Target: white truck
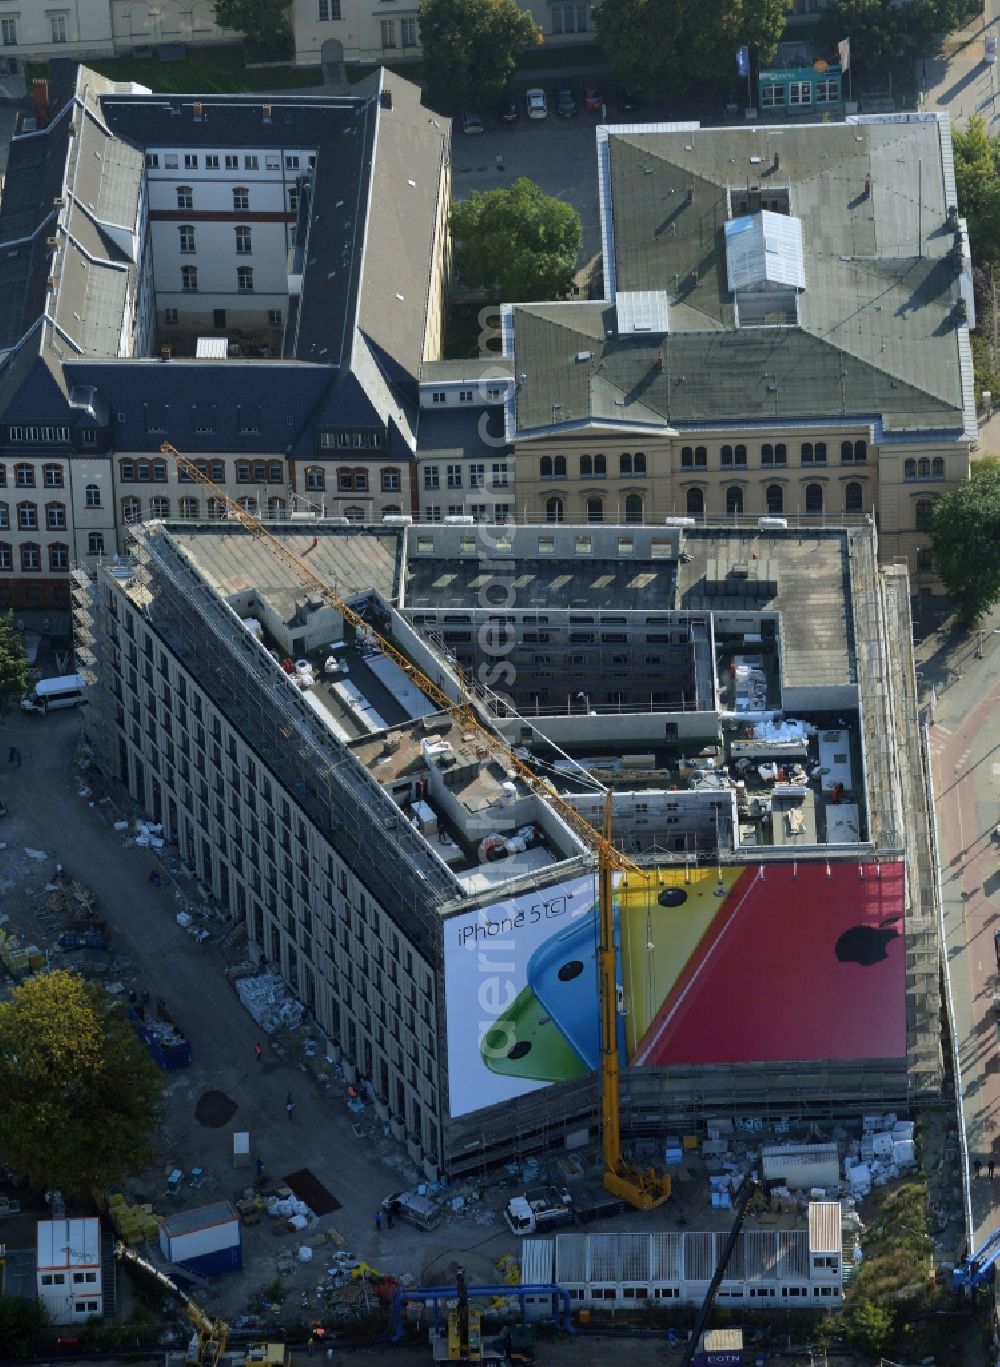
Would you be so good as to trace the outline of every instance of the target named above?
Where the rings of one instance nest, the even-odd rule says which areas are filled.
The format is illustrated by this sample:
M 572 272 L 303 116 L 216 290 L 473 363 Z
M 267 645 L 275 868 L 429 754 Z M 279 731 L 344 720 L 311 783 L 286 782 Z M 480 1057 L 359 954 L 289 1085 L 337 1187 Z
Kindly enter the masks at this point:
M 21 707 L 24 711 L 44 714 L 56 710 L 78 706 L 86 702 L 85 690 L 87 682 L 79 675 L 75 674 L 39 680 L 30 692 L 21 699 Z
M 541 1230 L 574 1221 L 573 1201 L 569 1192 L 549 1186 L 528 1190 L 522 1195 L 511 1198 L 504 1208 L 504 1216 L 509 1227 L 514 1234 L 521 1236 L 530 1236 Z

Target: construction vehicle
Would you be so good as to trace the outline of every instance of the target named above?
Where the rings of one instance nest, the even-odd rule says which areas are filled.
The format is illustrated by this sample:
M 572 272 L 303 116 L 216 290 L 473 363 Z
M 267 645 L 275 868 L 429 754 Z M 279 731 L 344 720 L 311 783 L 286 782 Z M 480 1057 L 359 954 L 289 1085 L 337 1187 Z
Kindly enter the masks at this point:
M 572 1198 L 567 1190 L 558 1191 L 553 1186 L 527 1190 L 523 1195 L 512 1197 L 504 1207 L 504 1217 L 512 1233 L 524 1237 L 530 1236 L 541 1230 L 572 1222 L 574 1218 Z
M 195 1331 L 188 1349 L 186 1361 L 198 1367 L 215 1367 L 225 1352 L 228 1339 L 228 1325 L 222 1319 L 214 1319 L 205 1312 L 168 1276 L 157 1268 L 152 1263 L 120 1240 L 115 1244 L 115 1256 L 120 1260 L 139 1268 L 181 1301 L 184 1310 Z
M 996 1228 L 976 1251 L 965 1258 L 953 1269 L 953 1283 L 956 1289 L 969 1289 L 974 1291 L 992 1276 L 994 1267 L 1000 1257 L 1000 1228 Z
M 737 1241 L 747 1215 L 755 1201 L 763 1200 L 763 1189 L 760 1182 L 752 1178 L 746 1178 L 736 1196 L 736 1213 L 731 1229 L 692 1330 L 680 1367 L 689 1367 L 697 1352 L 720 1286 L 736 1246 Z
M 475 1364 L 479 1367 L 509 1367 L 510 1361 L 503 1339 L 483 1340 L 481 1330 L 482 1311 L 470 1304 L 466 1284 L 464 1267 L 457 1267 L 456 1272 L 457 1305 L 448 1315 L 446 1325 L 432 1328 L 429 1335 L 434 1363 Z
M 459 673 L 461 698 L 457 700 L 428 676 L 356 610 L 349 605 L 307 561 L 270 532 L 257 517 L 211 480 L 197 465 L 166 441 L 160 451 L 174 460 L 186 478 L 208 490 L 228 510 L 228 515 L 269 551 L 301 583 L 305 583 L 362 639 L 378 647 L 431 701 L 475 734 L 478 742 L 509 771 L 513 771 L 531 791 L 552 805 L 585 846 L 598 857 L 599 929 L 598 973 L 601 1021 L 602 1138 L 605 1188 L 637 1209 L 649 1210 L 663 1203 L 671 1193 L 670 1177 L 652 1168 L 639 1169 L 622 1154 L 620 1127 L 620 1069 L 617 1019 L 623 1012 L 623 995 L 618 983 L 615 931 L 614 878 L 617 872 L 624 887 L 647 888 L 653 897 L 657 874 L 644 870 L 612 843 L 612 792 L 604 786 L 603 831 L 599 831 L 510 747 L 506 740 L 482 721 Z

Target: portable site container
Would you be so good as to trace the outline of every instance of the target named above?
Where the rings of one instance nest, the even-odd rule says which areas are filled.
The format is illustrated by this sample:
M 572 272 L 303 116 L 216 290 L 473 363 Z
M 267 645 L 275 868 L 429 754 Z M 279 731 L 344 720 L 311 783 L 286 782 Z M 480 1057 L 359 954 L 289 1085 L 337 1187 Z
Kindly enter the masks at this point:
M 161 1221 L 159 1234 L 161 1251 L 167 1260 L 205 1276 L 213 1276 L 242 1269 L 241 1225 L 238 1214 L 229 1202 L 220 1202 L 171 1215 Z

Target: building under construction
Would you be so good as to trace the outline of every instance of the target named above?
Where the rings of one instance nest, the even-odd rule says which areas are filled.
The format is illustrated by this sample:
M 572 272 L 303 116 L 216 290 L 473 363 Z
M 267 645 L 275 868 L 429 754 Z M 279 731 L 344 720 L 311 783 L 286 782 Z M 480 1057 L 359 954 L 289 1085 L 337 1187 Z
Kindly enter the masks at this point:
M 283 524 L 269 529 L 366 622 L 352 626 L 257 538 L 236 524 L 149 523 L 136 529 L 134 555 L 76 576 L 77 656 L 93 687 L 87 727 L 101 766 L 126 785 L 265 961 L 277 967 L 326 1033 L 350 1080 L 367 1082 L 377 1110 L 428 1174 L 468 1172 L 549 1146 L 585 1145 L 599 1127 L 596 884 L 593 856 L 572 822 L 505 754 L 500 739 L 583 816 L 597 823 L 610 790 L 614 840 L 636 863 L 658 870 L 651 888 L 617 887 L 623 1133 L 628 1143 L 693 1129 L 713 1116 L 818 1118 L 867 1108 L 904 1109 L 941 1091 L 938 950 L 904 571 L 878 570 L 874 527 L 790 530 L 767 520 L 758 528 Z M 380 645 L 386 638 L 455 704 L 445 710 Z

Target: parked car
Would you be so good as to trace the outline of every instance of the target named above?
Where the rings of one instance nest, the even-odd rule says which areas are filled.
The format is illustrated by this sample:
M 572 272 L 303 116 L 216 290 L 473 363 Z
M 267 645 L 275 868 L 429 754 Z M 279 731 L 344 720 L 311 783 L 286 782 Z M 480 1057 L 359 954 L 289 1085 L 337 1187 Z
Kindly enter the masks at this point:
M 529 119 L 542 119 L 548 116 L 547 102 L 544 90 L 540 88 L 532 88 L 526 92 L 525 97 L 527 112 Z
M 595 84 L 587 84 L 583 90 L 583 97 L 585 109 L 590 112 L 600 112 L 604 104 L 604 97 L 599 87 Z
M 557 104 L 557 113 L 559 117 L 574 117 L 577 113 L 577 103 L 571 86 L 567 83 L 563 83 L 558 87 Z
M 515 96 L 512 92 L 508 91 L 503 94 L 501 101 L 501 106 L 500 111 L 502 122 L 512 123 L 518 121 L 520 116 L 519 104 Z
M 463 132 L 467 134 L 480 134 L 484 132 L 484 124 L 482 116 L 477 111 L 463 111 L 462 116 L 462 120 Z

